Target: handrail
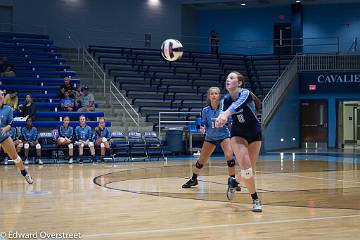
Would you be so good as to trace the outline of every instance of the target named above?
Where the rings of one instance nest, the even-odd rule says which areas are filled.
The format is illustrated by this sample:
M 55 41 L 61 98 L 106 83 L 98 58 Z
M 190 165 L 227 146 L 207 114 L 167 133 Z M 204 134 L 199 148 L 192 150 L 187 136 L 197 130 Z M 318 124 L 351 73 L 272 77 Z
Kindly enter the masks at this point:
M 311 71 L 317 71 L 340 70 L 356 70 L 360 69 L 360 55 L 348 53 L 348 54 L 337 55 L 331 54 L 307 54 L 297 55 L 298 71 L 302 72 Z
M 95 79 L 95 73 L 103 82 L 103 92 L 105 98 L 106 96 L 106 74 L 103 70 L 93 58 L 89 52 L 84 48 L 83 49 L 83 62 L 87 62 L 93 71 L 93 82 Z M 91 60 L 88 60 L 89 59 Z
M 136 125 L 137 127 L 137 131 L 139 131 L 140 119 L 140 117 L 138 113 L 131 105 L 127 100 L 125 97 L 112 81 L 110 81 L 110 103 L 112 103 L 111 98 L 112 97 L 114 97 L 117 101 L 123 108 L 132 120 Z M 136 120 L 132 115 L 127 109 L 125 105 L 124 105 L 122 101 L 120 101 L 116 94 L 111 90 L 114 89 L 115 89 L 116 92 L 122 99 L 132 111 L 132 112 L 135 113 Z
M 263 126 L 266 126 L 276 108 L 279 104 L 282 98 L 286 92 L 286 90 L 292 81 L 296 78 L 297 74 L 297 57 L 294 57 L 291 61 L 286 67 L 285 69 L 276 82 L 267 94 L 263 101 L 262 116 L 262 122 Z
M 201 112 L 159 112 L 158 132 L 159 139 L 161 136 L 161 123 L 192 123 L 195 121 L 185 120 L 171 120 L 173 121 L 167 120 L 161 120 L 161 115 L 163 114 L 168 115 L 177 114 L 175 115 L 184 114 L 190 114 L 197 115 L 201 116 Z

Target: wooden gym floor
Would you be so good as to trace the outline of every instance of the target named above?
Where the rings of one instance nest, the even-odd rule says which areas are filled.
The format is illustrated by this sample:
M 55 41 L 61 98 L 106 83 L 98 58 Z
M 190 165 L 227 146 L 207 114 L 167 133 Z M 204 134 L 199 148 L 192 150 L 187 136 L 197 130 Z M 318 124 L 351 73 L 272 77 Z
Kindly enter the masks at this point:
M 311 160 L 305 155 L 297 156 L 297 160 L 287 159 L 281 160 L 279 156 L 262 157 L 258 163 L 256 179 L 259 194 L 263 204 L 263 213 L 251 213 L 251 199 L 244 186 L 241 192 L 237 192 L 232 202 L 228 202 L 225 195 L 227 176 L 227 168 L 224 161 L 212 159 L 204 169 L 197 187 L 183 190 L 181 186 L 191 174 L 191 160 L 170 160 L 166 165 L 162 162 L 142 162 L 134 163 L 67 165 L 34 165 L 28 166 L 35 181 L 33 185 L 27 185 L 14 166 L 0 166 L 0 239 L 7 239 L 9 233 L 81 233 L 81 239 L 245 239 L 337 239 L 356 239 L 360 234 L 360 160 L 357 154 L 350 160 L 340 156 L 333 159 L 323 159 L 319 156 L 313 156 Z

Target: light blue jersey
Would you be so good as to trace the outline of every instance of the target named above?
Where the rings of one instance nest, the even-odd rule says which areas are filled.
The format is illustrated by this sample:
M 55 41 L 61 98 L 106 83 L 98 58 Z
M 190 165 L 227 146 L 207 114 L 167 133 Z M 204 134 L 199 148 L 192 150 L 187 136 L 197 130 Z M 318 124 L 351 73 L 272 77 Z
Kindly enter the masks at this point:
M 69 126 L 66 129 L 64 126 L 60 126 L 58 131 L 59 135 L 59 137 L 61 137 L 65 138 L 65 137 L 71 140 L 73 139 L 74 131 L 73 132 L 73 127 Z
M 34 141 L 38 140 L 38 132 L 36 127 L 33 127 L 30 129 L 26 127 L 23 127 L 21 130 L 22 139 L 27 142 Z
M 218 109 L 214 109 L 209 105 L 202 109 L 202 124 L 205 128 L 206 130 L 205 141 L 213 141 L 222 140 L 230 137 L 230 132 L 227 126 L 225 126 L 221 128 L 216 128 L 215 125 L 215 121 L 216 119 L 219 115 L 221 111 L 221 106 L 219 105 Z
M 19 136 L 17 129 L 14 127 L 12 127 L 9 131 L 9 135 L 11 136 L 12 140 L 16 140 L 20 137 Z
M 105 137 L 106 139 L 110 139 L 111 137 L 111 132 L 108 127 L 103 128 L 105 129 L 100 130 L 99 126 L 98 128 L 97 126 L 95 130 L 96 138 Z
M 5 126 L 11 125 L 11 124 L 13 120 L 13 111 L 11 107 L 7 105 L 2 105 L 2 107 L 0 107 L 0 128 L 7 127 Z M 2 142 L 11 135 L 10 131 L 9 131 L 3 135 L 0 134 L 0 143 Z
M 83 141 L 92 140 L 93 136 L 92 130 L 90 126 L 86 125 L 84 127 L 78 126 L 75 129 L 75 131 L 76 139 L 79 140 Z

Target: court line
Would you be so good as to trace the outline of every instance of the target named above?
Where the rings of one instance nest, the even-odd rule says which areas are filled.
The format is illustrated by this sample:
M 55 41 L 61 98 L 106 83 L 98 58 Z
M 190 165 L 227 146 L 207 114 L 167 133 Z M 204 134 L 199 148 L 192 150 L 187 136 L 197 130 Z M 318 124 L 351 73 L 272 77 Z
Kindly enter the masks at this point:
M 343 179 L 329 178 L 313 177 L 300 175 L 294 174 L 288 175 L 291 177 L 308 178 L 310 179 L 323 180 L 327 180 L 327 181 L 329 180 L 341 182 L 351 183 L 360 184 L 360 182 L 356 181 L 346 180 Z
M 159 229 L 145 230 L 133 231 L 121 232 L 103 233 L 87 235 L 82 235 L 83 238 L 95 238 L 128 235 L 153 234 L 159 233 L 182 232 L 187 231 L 202 230 L 209 229 L 224 228 L 244 226 L 259 225 L 273 224 L 290 223 L 301 222 L 312 221 L 333 220 L 340 219 L 355 218 L 360 217 L 360 213 L 356 215 L 352 215 L 334 216 L 326 217 L 304 218 L 295 219 L 279 220 L 272 221 L 256 222 L 243 223 L 233 224 L 212 225 L 202 226 L 191 227 L 175 228 L 171 228 Z

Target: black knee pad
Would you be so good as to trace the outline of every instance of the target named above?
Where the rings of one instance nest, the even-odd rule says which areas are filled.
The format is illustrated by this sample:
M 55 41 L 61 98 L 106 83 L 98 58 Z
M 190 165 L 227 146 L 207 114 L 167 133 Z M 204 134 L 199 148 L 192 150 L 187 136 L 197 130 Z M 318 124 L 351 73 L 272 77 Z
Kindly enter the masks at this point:
M 199 163 L 199 162 L 198 160 L 195 164 L 195 167 L 199 169 L 201 169 L 203 166 L 203 164 Z
M 236 164 L 235 160 L 233 159 L 229 160 L 227 162 L 228 167 L 234 167 Z

